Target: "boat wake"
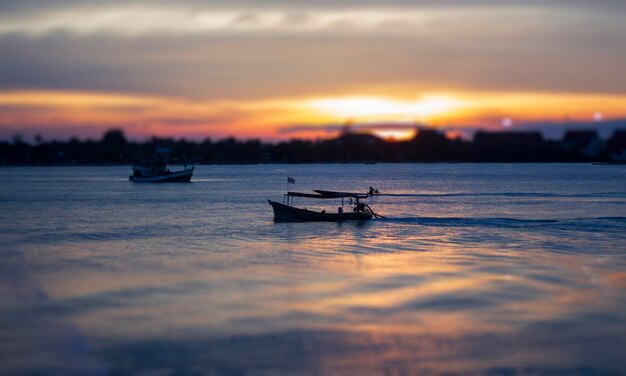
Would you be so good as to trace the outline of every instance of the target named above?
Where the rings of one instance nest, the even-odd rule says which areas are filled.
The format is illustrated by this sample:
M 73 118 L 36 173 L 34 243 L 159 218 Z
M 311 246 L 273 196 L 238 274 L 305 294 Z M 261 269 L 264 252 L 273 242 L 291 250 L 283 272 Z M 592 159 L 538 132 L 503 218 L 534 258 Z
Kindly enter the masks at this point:
M 412 224 L 426 226 L 459 227 L 487 227 L 510 228 L 520 228 L 541 226 L 542 227 L 551 227 L 565 229 L 576 229 L 589 231 L 618 229 L 621 230 L 626 230 L 626 217 L 606 217 L 584 218 L 562 219 L 528 219 L 506 218 L 439 217 L 406 217 L 402 218 L 394 217 L 383 219 L 380 221 L 403 224 Z
M 371 196 L 374 197 L 380 196 L 397 197 L 518 197 L 541 198 L 556 198 L 560 197 L 567 198 L 601 198 L 624 197 L 626 192 L 609 192 L 577 193 L 568 194 L 544 192 L 493 192 L 471 193 L 457 192 L 459 193 L 382 193 Z

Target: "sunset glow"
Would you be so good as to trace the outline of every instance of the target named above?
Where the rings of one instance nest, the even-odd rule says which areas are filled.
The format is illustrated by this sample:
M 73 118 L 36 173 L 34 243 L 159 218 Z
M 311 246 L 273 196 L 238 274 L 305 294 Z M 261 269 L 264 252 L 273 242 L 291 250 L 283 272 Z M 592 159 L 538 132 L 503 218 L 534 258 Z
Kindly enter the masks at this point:
M 458 93 L 454 95 L 424 95 L 422 99 L 412 100 L 390 97 L 375 97 L 341 96 L 337 97 L 223 101 L 203 101 L 151 96 L 103 93 L 39 91 L 0 92 L 0 129 L 2 136 L 9 137 L 13 134 L 41 134 L 52 138 L 73 135 L 96 138 L 105 130 L 112 127 L 124 128 L 131 137 L 144 139 L 153 135 L 175 137 L 189 137 L 199 139 L 210 137 L 220 138 L 232 136 L 265 139 L 331 137 L 347 122 L 373 132 L 381 138 L 399 140 L 412 137 L 416 125 L 448 128 L 480 125 L 486 128 L 515 128 L 534 121 L 593 121 L 597 123 L 626 116 L 626 96 L 574 95 L 562 95 L 535 93 Z M 603 108 L 601 121 L 595 108 Z M 503 119 L 510 119 L 505 127 Z
M 388 98 L 364 97 L 349 97 L 345 98 L 338 98 L 314 100 L 309 105 L 314 109 L 322 113 L 326 113 L 341 118 L 352 118 L 372 120 L 402 120 L 421 119 L 425 120 L 438 115 L 446 115 L 451 116 L 456 109 L 462 106 L 462 102 L 457 99 L 446 97 L 432 97 L 411 101 Z
M 597 126 L 626 118 L 626 79 L 622 72 L 626 59 L 622 36 L 626 31 L 621 15 L 625 7 L 615 3 L 602 7 L 583 2 L 567 7 L 553 0 L 542 3 L 490 3 L 474 0 L 444 7 L 436 2 L 418 3 L 393 2 L 387 5 L 348 2 L 332 7 L 294 2 L 288 4 L 271 1 L 263 6 L 245 1 L 225 4 L 181 1 L 175 5 L 160 1 L 95 3 L 85 4 L 37 2 L 38 6 L 15 5 L 0 8 L 0 49 L 3 53 L 0 100 L 0 139 L 6 139 L 18 134 L 28 137 L 39 134 L 49 138 L 98 137 L 109 127 L 122 128 L 130 137 L 145 138 L 153 135 L 192 138 L 220 138 L 227 137 L 272 139 L 332 137 L 348 120 L 383 137 L 405 138 L 410 124 L 444 128 L 524 129 L 528 124 L 546 122 L 561 126 L 568 122 L 589 122 Z M 398 129 L 390 129 L 388 123 L 402 123 Z M 378 130 L 374 123 L 388 124 Z

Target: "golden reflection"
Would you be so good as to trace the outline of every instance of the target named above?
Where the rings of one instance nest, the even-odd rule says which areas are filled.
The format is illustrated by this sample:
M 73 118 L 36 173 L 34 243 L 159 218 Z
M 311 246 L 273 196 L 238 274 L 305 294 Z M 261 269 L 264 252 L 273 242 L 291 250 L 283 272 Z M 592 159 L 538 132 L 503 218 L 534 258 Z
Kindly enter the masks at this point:
M 621 272 L 623 273 L 612 273 L 607 276 L 607 279 L 608 283 L 611 287 L 622 288 L 626 288 L 626 272 Z
M 270 330 L 303 329 L 327 329 L 384 333 L 423 333 L 434 332 L 460 336 L 464 333 L 507 332 L 524 325 L 551 320 L 580 312 L 604 301 L 593 294 L 593 290 L 572 288 L 569 284 L 553 283 L 534 277 L 533 266 L 518 270 L 507 259 L 490 261 L 490 269 L 481 268 L 476 262 L 468 263 L 462 251 L 454 247 L 443 247 L 427 252 L 369 253 L 355 255 L 336 251 L 344 241 L 351 244 L 358 240 L 349 238 L 340 242 L 315 239 L 291 243 L 282 258 L 299 262 L 265 266 L 236 259 L 236 271 L 225 265 L 232 265 L 232 256 L 210 252 L 178 253 L 176 265 L 162 264 L 170 259 L 147 258 L 139 270 L 121 279 L 114 268 L 105 268 L 100 271 L 87 269 L 70 279 L 53 272 L 41 275 L 49 297 L 55 301 L 78 302 L 104 302 L 106 309 L 78 311 L 75 318 L 77 323 L 105 336 L 114 328 L 126 336 L 160 335 L 160 328 L 171 330 L 195 329 L 217 333 L 259 333 Z M 568 268 L 575 272 L 579 266 L 580 258 L 560 254 L 554 257 L 544 256 L 541 261 L 544 273 L 549 273 L 545 268 Z M 244 257 L 253 259 L 261 255 L 270 255 L 277 249 L 270 243 L 256 243 L 252 245 L 245 241 L 234 241 L 232 247 L 247 249 Z M 64 247 L 63 254 L 76 262 L 84 257 L 82 248 Z M 90 261 L 108 256 L 113 250 L 92 248 L 89 254 Z M 590 273 L 602 276 L 602 265 L 596 265 Z M 623 279 L 618 275 L 609 275 L 605 283 Z M 56 256 L 62 252 L 49 252 Z

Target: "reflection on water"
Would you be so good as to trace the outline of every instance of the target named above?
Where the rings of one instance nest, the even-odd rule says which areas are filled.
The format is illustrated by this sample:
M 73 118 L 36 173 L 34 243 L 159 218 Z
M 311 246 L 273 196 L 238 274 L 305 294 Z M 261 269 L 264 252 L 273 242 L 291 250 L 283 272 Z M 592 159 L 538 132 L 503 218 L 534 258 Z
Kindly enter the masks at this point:
M 0 233 L 3 238 L 0 268 L 0 363 L 9 372 L 131 373 L 136 372 L 233 375 L 302 374 L 612 374 L 626 371 L 626 247 L 626 169 L 622 166 L 542 165 L 329 165 L 321 166 L 198 166 L 196 183 L 181 185 L 137 185 L 117 178 L 127 171 L 123 168 L 0 169 Z M 287 175 L 297 177 L 297 190 L 320 188 L 352 190 L 373 185 L 389 194 L 370 199 L 372 207 L 389 218 L 361 223 L 274 223 L 266 198 L 280 200 Z

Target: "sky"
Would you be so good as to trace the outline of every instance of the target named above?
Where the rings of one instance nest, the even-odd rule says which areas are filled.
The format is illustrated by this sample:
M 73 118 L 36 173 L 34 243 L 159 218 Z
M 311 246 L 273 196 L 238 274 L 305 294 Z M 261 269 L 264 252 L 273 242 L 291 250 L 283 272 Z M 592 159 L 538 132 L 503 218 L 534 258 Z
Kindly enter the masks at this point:
M 331 137 L 344 123 L 388 137 L 403 138 L 419 125 L 461 132 L 465 129 L 520 130 L 582 122 L 597 125 L 626 117 L 626 0 L 419 0 L 363 1 L 243 0 L 221 1 L 181 0 L 127 1 L 3 0 L 0 4 L 0 139 L 39 134 L 45 139 L 99 138 L 106 129 L 121 127 L 130 138 L 144 139 L 154 135 L 196 139 L 224 137 L 278 139 Z

